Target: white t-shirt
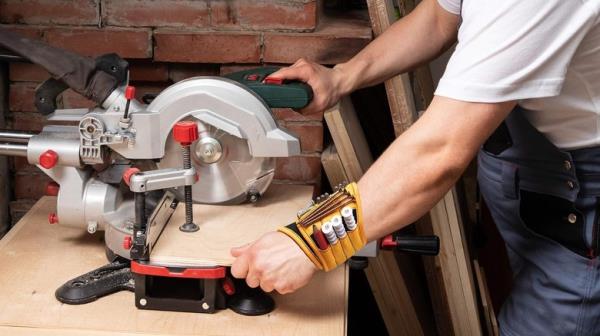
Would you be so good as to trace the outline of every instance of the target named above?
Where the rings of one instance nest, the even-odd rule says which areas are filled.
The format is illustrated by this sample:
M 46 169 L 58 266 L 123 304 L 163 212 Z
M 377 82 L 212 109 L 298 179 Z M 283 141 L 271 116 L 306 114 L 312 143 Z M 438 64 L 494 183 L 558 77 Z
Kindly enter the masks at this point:
M 600 27 L 599 21 L 600 0 L 464 0 L 461 7 L 461 0 L 438 0 L 439 4 L 449 12 L 462 16 L 462 23 L 459 29 L 457 46 L 436 91 L 436 95 L 472 102 L 497 102 L 517 100 L 521 106 L 529 110 L 527 117 L 534 126 L 559 148 L 566 149 L 600 146 Z

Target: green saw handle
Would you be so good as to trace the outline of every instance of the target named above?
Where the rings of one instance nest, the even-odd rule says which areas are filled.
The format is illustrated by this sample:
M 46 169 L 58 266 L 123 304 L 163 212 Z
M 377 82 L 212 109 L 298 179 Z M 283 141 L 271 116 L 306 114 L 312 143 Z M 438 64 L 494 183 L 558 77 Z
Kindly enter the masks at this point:
M 223 76 L 233 80 L 247 87 L 261 97 L 267 104 L 270 108 L 285 108 L 300 109 L 306 107 L 311 101 L 313 97 L 313 92 L 311 88 L 308 84 L 298 81 L 270 81 L 264 82 L 265 78 L 279 69 L 279 67 L 262 67 L 233 73 Z

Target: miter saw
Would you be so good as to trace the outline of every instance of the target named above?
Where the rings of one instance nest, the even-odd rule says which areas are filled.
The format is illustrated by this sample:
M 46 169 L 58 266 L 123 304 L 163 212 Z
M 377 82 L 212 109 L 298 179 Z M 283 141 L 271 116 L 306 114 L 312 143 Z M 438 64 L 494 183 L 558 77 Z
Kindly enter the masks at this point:
M 192 233 L 199 229 L 193 218 L 192 203 L 235 204 L 258 201 L 274 178 L 275 158 L 300 154 L 299 139 L 277 126 L 269 108 L 302 108 L 312 101 L 312 91 L 308 85 L 267 77 L 278 68 L 271 67 L 248 70 L 221 77 L 195 77 L 174 84 L 155 96 L 144 96 L 141 102 L 136 99 L 135 88 L 128 85 L 128 63 L 113 53 L 92 59 L 19 36 L 0 27 L 0 45 L 47 70 L 53 77 L 36 89 L 35 105 L 50 123 L 38 134 L 0 130 L 0 154 L 26 157 L 29 163 L 36 165 L 55 182 L 48 185 L 47 194 L 57 196 L 57 212 L 49 215 L 49 222 L 85 229 L 90 233 L 103 230 L 109 264 L 68 281 L 56 291 L 57 299 L 68 304 L 83 304 L 119 290 L 134 290 L 137 308 L 210 313 L 228 307 L 241 314 L 256 315 L 268 313 L 274 308 L 273 300 L 259 289 L 249 289 L 245 283 L 231 278 L 226 267 L 187 267 L 151 264 L 150 253 L 179 202 L 185 201 L 186 217 L 179 230 Z M 383 240 L 379 246 L 428 255 L 438 254 L 439 244 L 437 237 L 390 237 Z M 99 104 L 93 109 L 57 109 L 57 100 L 68 87 Z M 372 243 L 362 250 L 362 256 L 375 256 L 379 245 Z
M 154 97 L 146 97 L 146 103 L 135 100 L 135 88 L 128 86 L 128 63 L 112 53 L 95 60 L 24 38 L 0 27 L 0 45 L 43 67 L 54 76 L 36 90 L 36 106 L 49 122 L 39 134 L 0 132 L 0 153 L 25 157 L 55 181 L 49 191 L 57 195 L 57 212 L 48 216 L 51 223 L 83 228 L 92 233 L 103 229 L 108 254 L 113 263 L 68 282 L 57 291 L 57 299 L 74 304 L 84 303 L 118 290 L 136 290 L 136 304 L 141 308 L 212 312 L 225 306 L 225 295 L 233 295 L 234 287 L 224 267 L 205 269 L 177 269 L 147 264 L 149 252 L 179 201 L 185 201 L 188 220 L 180 227 L 184 232 L 198 229 L 191 217 L 191 203 L 232 204 L 258 201 L 273 179 L 276 158 L 300 154 L 300 146 L 297 138 L 277 126 L 270 109 L 274 107 L 302 108 L 312 99 L 311 87 L 299 82 L 286 83 L 266 77 L 277 68 L 261 68 L 236 73 L 226 77 L 195 77 L 174 84 Z M 160 293 L 158 277 L 190 280 L 189 284 L 202 292 L 194 300 L 169 297 Z M 92 109 L 56 109 L 57 99 L 68 87 L 99 104 Z M 261 314 L 272 310 L 272 302 L 262 297 L 255 306 L 240 298 L 238 313 Z M 174 288 L 183 284 L 166 281 L 163 286 Z M 246 289 L 246 298 L 261 296 Z M 129 259 L 135 280 L 131 278 Z

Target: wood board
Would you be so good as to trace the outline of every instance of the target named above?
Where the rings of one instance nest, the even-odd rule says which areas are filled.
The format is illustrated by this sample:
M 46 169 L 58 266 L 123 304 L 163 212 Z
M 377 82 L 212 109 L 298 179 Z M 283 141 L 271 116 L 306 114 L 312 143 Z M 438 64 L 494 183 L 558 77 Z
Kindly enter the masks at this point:
M 477 282 L 479 291 L 479 296 L 482 307 L 487 334 L 487 335 L 492 336 L 498 336 L 499 334 L 498 324 L 492 303 L 489 290 L 487 284 L 485 272 L 482 266 L 480 266 L 479 262 L 476 258 L 473 262 L 473 266 L 476 277 Z
M 435 205 L 426 219 L 417 222 L 417 231 L 422 234 L 437 234 L 441 240 L 441 247 L 439 256 L 432 262 L 428 259 L 424 261 L 433 304 L 436 309 L 436 320 L 439 334 L 448 335 L 481 335 L 482 331 L 477 310 L 477 305 L 473 275 L 471 268 L 469 252 L 466 244 L 461 215 L 456 202 L 456 196 L 454 188 L 445 195 L 443 199 Z M 418 71 L 415 76 L 420 77 L 419 84 L 419 92 L 413 96 L 413 92 L 408 74 L 398 75 L 385 82 L 386 90 L 396 137 L 400 135 L 409 128 L 416 119 L 414 96 L 424 99 L 422 108 L 426 108 L 433 96 L 433 86 L 430 79 L 422 77 L 431 75 L 428 71 Z M 374 33 L 377 37 L 397 20 L 392 0 L 367 0 L 369 11 Z M 400 1 L 400 11 L 406 16 L 414 7 L 414 1 L 410 0 Z
M 311 200 L 313 195 L 313 187 L 304 185 L 272 185 L 257 203 L 236 205 L 214 205 L 194 204 L 194 221 L 200 228 L 197 232 L 189 233 L 180 231 L 179 226 L 185 222 L 185 207 L 181 201 L 151 253 L 150 260 L 153 264 L 178 266 L 230 266 L 234 260 L 230 253 L 231 248 L 253 242 L 265 233 L 276 230 L 280 227 L 291 223 L 295 220 L 297 212 Z
M 394 130 L 397 136 L 406 130 L 412 124 L 416 114 L 416 108 L 411 87 L 410 77 L 408 73 L 395 76 L 384 82 L 390 108 Z M 393 22 L 397 20 L 392 0 L 367 0 L 371 23 L 374 35 L 378 36 L 390 26 Z
M 241 316 L 229 310 L 223 310 L 213 314 L 184 313 L 138 310 L 134 304 L 134 295 L 130 292 L 121 292 L 102 298 L 95 302 L 77 306 L 61 304 L 54 297 L 54 290 L 68 280 L 105 264 L 103 237 L 101 233 L 90 235 L 83 230 L 47 224 L 47 214 L 55 210 L 56 197 L 43 197 L 33 208 L 0 242 L 0 335 L 68 335 L 193 335 L 304 335 L 308 334 L 327 335 L 346 335 L 348 272 L 344 266 L 328 273 L 318 273 L 308 286 L 290 295 L 274 295 L 277 307 L 271 314 L 255 317 Z
M 330 144 L 323 152 L 321 156 L 321 162 L 326 174 L 329 181 L 332 186 L 338 185 L 349 181 L 348 177 L 345 172 L 340 157 L 334 144 Z
M 369 266 L 365 271 L 368 281 L 381 313 L 389 335 L 405 335 L 409 336 L 428 335 L 429 327 L 420 322 L 419 315 L 411 298 L 410 291 L 421 285 L 410 286 L 405 279 L 393 252 L 389 251 L 380 251 L 377 257 L 369 259 Z M 349 97 L 344 97 L 337 105 L 325 112 L 325 119 L 335 145 L 339 152 L 339 157 L 344 171 L 337 174 L 345 174 L 350 181 L 358 181 L 370 166 L 373 161 L 365 136 L 351 101 Z

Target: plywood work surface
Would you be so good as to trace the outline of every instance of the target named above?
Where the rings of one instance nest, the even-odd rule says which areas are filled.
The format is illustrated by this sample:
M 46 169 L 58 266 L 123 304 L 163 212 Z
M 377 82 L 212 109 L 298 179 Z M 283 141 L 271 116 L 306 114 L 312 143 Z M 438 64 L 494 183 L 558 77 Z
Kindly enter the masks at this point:
M 257 203 L 251 204 L 217 206 L 194 204 L 194 222 L 198 224 L 200 228 L 198 232 L 188 233 L 180 231 L 179 226 L 185 222 L 185 208 L 182 201 L 164 230 L 151 254 L 151 262 L 157 264 L 187 266 L 230 266 L 234 259 L 229 252 L 231 248 L 243 245 L 254 241 L 267 232 L 272 231 L 295 220 L 297 212 L 311 200 L 314 187 L 297 185 L 272 185 Z
M 348 279 L 347 270 L 343 267 L 328 273 L 319 273 L 307 287 L 289 295 L 274 295 L 277 307 L 271 314 L 257 317 L 245 317 L 228 310 L 223 310 L 213 314 L 182 313 L 138 310 L 134 305 L 134 295 L 130 292 L 121 292 L 102 298 L 95 302 L 77 306 L 61 304 L 54 297 L 54 291 L 67 280 L 105 264 L 104 247 L 101 233 L 90 235 L 82 230 L 47 224 L 47 213 L 54 211 L 56 199 L 52 197 L 44 197 L 34 207 L 0 242 L 0 335 L 146 335 L 338 335 L 345 335 Z

